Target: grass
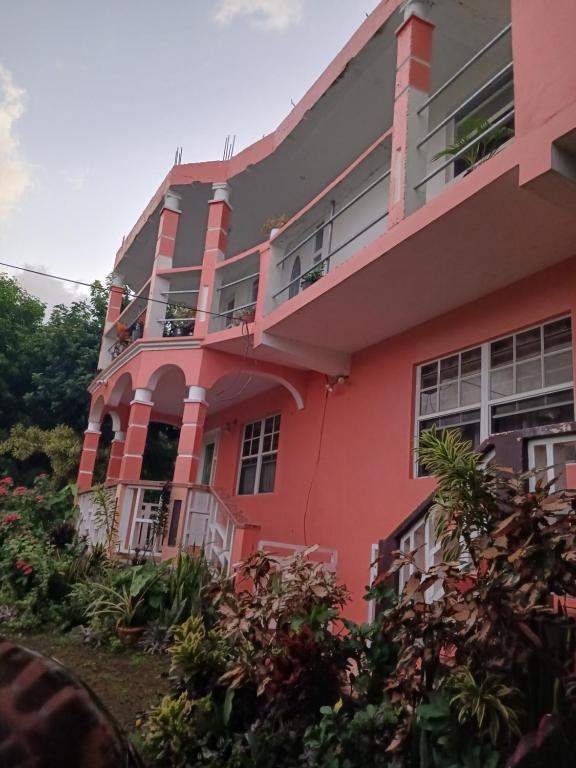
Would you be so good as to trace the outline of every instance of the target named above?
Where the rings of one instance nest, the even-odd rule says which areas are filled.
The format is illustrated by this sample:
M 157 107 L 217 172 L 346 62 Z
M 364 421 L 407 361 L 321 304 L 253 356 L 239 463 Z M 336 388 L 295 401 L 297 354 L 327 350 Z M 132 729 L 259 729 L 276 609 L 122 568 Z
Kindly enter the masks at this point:
M 140 714 L 151 708 L 168 690 L 167 676 L 169 661 L 167 657 L 124 651 L 115 651 L 105 648 L 96 648 L 82 643 L 81 639 L 73 635 L 40 633 L 28 634 L 9 633 L 4 635 L 10 641 L 54 658 L 68 668 L 91 689 L 114 717 L 120 726 L 128 733 L 134 730 L 136 720 Z

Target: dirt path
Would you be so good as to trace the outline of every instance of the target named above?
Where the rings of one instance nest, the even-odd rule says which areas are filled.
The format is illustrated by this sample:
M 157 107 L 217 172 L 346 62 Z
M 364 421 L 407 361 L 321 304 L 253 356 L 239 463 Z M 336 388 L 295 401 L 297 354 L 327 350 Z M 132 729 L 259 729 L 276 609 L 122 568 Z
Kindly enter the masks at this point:
M 153 656 L 115 652 L 100 648 L 94 648 L 83 644 L 76 638 L 68 635 L 48 634 L 20 635 L 11 633 L 6 637 L 11 641 L 53 657 L 73 671 L 80 679 L 90 687 L 127 732 L 134 730 L 134 724 L 139 714 L 149 709 L 168 689 L 167 676 L 169 661 L 165 656 Z

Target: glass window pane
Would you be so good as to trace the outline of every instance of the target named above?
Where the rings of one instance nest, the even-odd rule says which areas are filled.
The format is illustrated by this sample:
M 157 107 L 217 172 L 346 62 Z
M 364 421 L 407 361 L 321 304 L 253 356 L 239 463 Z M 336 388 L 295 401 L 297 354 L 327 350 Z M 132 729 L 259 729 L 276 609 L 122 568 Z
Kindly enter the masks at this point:
M 421 369 L 421 389 L 424 389 L 436 386 L 438 381 L 438 366 L 437 362 L 425 365 Z
M 265 434 L 269 434 L 273 431 L 274 419 L 273 417 L 270 417 L 265 420 L 264 429 Z
M 414 559 L 416 566 L 423 572 L 426 568 L 425 536 L 425 523 L 421 523 L 414 531 L 414 548 L 415 552 Z
M 438 412 L 438 399 L 437 390 L 433 389 L 425 392 L 420 392 L 420 415 L 426 415 Z
M 270 452 L 272 443 L 272 436 L 270 435 L 266 435 L 263 440 L 263 452 Z
M 439 409 L 440 411 L 452 409 L 458 407 L 458 382 L 456 381 L 452 383 L 441 385 L 439 392 Z
M 491 411 L 492 433 L 498 433 L 565 422 L 574 420 L 573 392 L 568 390 L 563 392 L 529 398 L 500 406 L 493 406 Z
M 547 466 L 547 451 L 545 445 L 539 445 L 534 447 L 534 465 L 531 469 L 539 470 L 535 476 L 536 481 L 540 481 L 542 483 L 546 483 L 548 479 L 546 468 Z
M 527 392 L 542 388 L 542 360 L 538 358 L 518 364 L 516 368 L 516 390 L 518 393 Z
M 475 404 L 481 401 L 481 378 L 480 374 L 478 374 L 461 380 L 460 405 L 465 406 Z
M 490 399 L 495 399 L 509 395 L 514 394 L 513 369 L 512 365 L 492 372 L 490 376 Z
M 461 354 L 461 375 L 464 376 L 475 373 L 479 373 L 481 369 L 481 348 L 479 347 L 472 350 L 469 350 Z
M 544 359 L 544 386 L 553 386 L 554 385 L 573 381 L 572 350 L 569 351 L 548 355 Z
M 239 488 L 238 492 L 240 495 L 253 494 L 254 490 L 256 474 L 257 458 L 247 459 L 242 461 L 239 484 Z
M 274 430 L 277 431 L 280 429 L 280 415 L 276 415 L 274 418 Z
M 458 354 L 449 358 L 446 358 L 440 361 L 440 383 L 456 380 L 459 374 L 459 359 Z
M 251 441 L 247 440 L 243 441 L 242 456 L 249 456 L 251 452 Z
M 513 362 L 513 336 L 493 342 L 491 345 L 491 367 L 494 368 Z
M 553 445 L 553 455 L 554 463 L 553 474 L 556 478 L 555 485 L 555 490 L 565 490 L 567 486 L 566 477 L 566 464 L 576 462 L 576 441 L 558 442 Z
M 566 318 L 550 323 L 544 326 L 544 351 L 547 352 L 571 346 L 572 339 L 571 328 L 571 318 Z
M 279 435 L 277 431 L 273 436 L 272 441 L 272 450 L 278 450 L 279 436 Z
M 541 328 L 536 328 L 516 335 L 516 360 L 523 360 L 535 357 L 541 354 Z
M 262 460 L 259 486 L 258 493 L 266 493 L 273 492 L 274 488 L 275 477 L 277 458 L 275 454 L 262 457 Z

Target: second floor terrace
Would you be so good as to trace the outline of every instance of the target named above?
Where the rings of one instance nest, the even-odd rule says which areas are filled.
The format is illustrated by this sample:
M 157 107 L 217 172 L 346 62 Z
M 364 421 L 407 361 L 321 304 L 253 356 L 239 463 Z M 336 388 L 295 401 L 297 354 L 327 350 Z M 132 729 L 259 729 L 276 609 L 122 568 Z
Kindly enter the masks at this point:
M 241 354 L 245 336 L 251 336 L 256 356 L 285 355 L 296 343 L 309 350 L 312 359 L 320 348 L 341 356 L 342 366 L 346 355 L 511 283 L 572 255 L 576 229 L 569 209 L 576 201 L 576 121 L 571 96 L 576 76 L 567 71 L 562 46 L 567 22 L 576 20 L 576 8 L 561 0 L 552 19 L 543 1 L 444 0 L 440 2 L 381 3 L 278 131 L 227 161 L 174 167 L 118 253 L 116 270 L 131 289 L 128 304 L 108 318 L 100 363 L 103 369 L 135 342 L 204 344 Z M 536 99 L 534 77 L 540 83 Z

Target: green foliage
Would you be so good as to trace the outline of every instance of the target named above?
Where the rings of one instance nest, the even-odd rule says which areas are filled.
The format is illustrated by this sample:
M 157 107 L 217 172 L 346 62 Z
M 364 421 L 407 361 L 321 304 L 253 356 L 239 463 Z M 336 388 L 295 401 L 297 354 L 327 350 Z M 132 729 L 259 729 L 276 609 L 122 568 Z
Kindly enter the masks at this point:
M 61 424 L 49 430 L 44 430 L 37 426 L 29 426 L 19 423 L 12 427 L 8 438 L 0 443 L 0 453 L 9 454 L 18 461 L 23 461 L 37 454 L 43 454 L 49 459 L 53 474 L 54 484 L 59 485 L 74 478 L 77 473 L 82 446 L 81 440 L 71 427 Z
M 445 157 L 451 157 L 459 153 L 467 145 L 475 141 L 459 158 L 468 168 L 472 168 L 481 158 L 487 159 L 491 157 L 502 143 L 513 135 L 513 130 L 501 124 L 484 137 L 480 138 L 491 126 L 491 120 L 478 116 L 472 116 L 463 122 L 459 127 L 455 142 L 436 154 L 432 160 L 436 160 Z

